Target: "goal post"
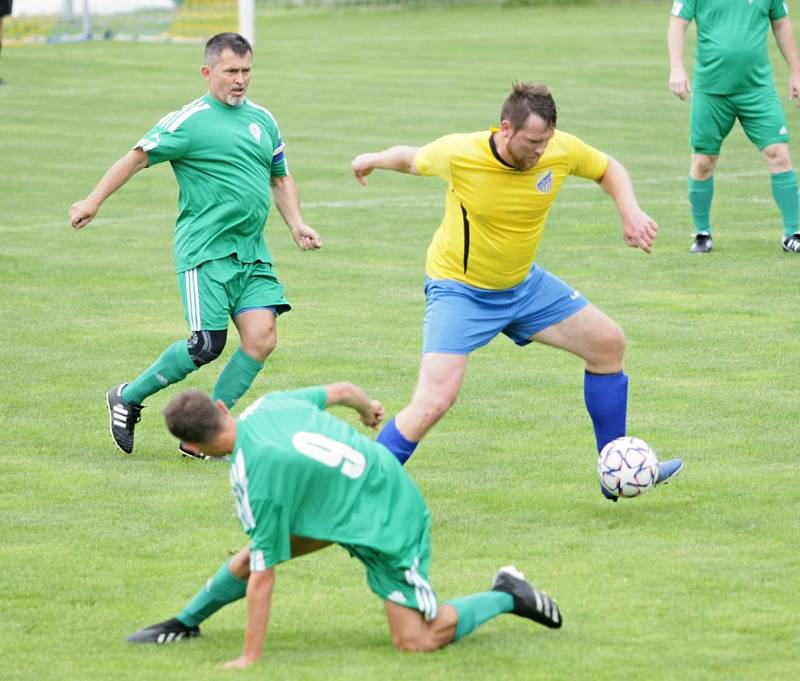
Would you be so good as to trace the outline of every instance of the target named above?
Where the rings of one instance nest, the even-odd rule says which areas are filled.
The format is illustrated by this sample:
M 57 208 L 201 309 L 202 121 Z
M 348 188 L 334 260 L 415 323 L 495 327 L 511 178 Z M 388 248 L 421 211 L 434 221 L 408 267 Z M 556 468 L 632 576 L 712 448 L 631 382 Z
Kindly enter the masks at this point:
M 239 33 L 244 36 L 254 47 L 256 38 L 255 21 L 255 0 L 238 0 L 238 17 Z

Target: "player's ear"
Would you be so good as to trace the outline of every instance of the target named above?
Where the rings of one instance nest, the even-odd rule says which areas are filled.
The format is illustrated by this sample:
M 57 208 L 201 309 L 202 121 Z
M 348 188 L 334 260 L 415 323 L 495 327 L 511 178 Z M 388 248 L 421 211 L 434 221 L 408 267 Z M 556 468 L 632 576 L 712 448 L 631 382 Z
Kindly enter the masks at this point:
M 225 416 L 229 415 L 229 411 L 228 409 L 222 400 L 218 399 L 215 403 L 215 406 L 219 412 Z
M 208 80 L 210 75 L 210 68 L 208 65 L 204 64 L 201 68 L 201 75 L 202 75 L 204 79 Z

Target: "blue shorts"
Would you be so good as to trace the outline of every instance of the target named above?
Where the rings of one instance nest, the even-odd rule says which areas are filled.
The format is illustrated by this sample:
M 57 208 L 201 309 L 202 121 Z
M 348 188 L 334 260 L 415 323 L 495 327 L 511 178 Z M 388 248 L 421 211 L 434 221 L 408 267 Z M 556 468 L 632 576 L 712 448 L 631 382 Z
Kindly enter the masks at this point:
M 449 279 L 435 280 L 425 277 L 426 306 L 423 330 L 423 353 L 467 354 L 485 345 L 501 332 L 521 346 L 529 343 L 534 334 L 566 319 L 586 306 L 588 302 L 582 295 L 537 265 L 533 265 L 529 273 L 521 283 L 511 289 L 493 290 L 477 288 Z

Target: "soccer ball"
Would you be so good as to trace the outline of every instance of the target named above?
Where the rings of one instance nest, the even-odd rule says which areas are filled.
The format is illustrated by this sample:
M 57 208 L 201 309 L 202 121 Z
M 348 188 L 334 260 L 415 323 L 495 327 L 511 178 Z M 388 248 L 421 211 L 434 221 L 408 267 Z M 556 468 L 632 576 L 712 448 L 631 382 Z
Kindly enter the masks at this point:
M 656 454 L 647 443 L 640 439 L 632 437 L 620 437 L 606 444 L 599 456 L 597 468 L 599 480 L 603 488 L 615 497 L 633 497 L 641 495 L 655 485 L 658 473 L 658 462 Z

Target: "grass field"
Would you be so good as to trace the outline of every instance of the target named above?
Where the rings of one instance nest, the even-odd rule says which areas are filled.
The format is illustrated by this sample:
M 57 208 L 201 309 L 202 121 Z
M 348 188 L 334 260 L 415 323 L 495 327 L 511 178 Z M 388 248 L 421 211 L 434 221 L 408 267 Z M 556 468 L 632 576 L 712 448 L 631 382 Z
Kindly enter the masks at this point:
M 69 230 L 66 211 L 157 119 L 203 93 L 198 46 L 94 44 L 16 47 L 3 52 L 0 98 L 0 351 L 2 355 L 0 407 L 0 677 L 10 680 L 244 679 L 795 679 L 800 668 L 800 476 L 798 469 L 796 338 L 800 259 L 780 252 L 781 228 L 765 165 L 737 127 L 725 145 L 717 176 L 715 253 L 691 257 L 686 193 L 688 108 L 667 90 L 666 2 L 566 8 L 382 10 L 261 14 L 252 99 L 270 108 L 279 120 L 308 218 L 326 240 L 321 253 L 299 253 L 278 217 L 269 218 L 268 238 L 294 310 L 279 321 L 279 347 L 243 405 L 264 391 L 348 379 L 367 387 L 394 413 L 404 405 L 414 385 L 420 348 L 424 251 L 441 215 L 443 186 L 439 181 L 383 173 L 361 189 L 348 174 L 355 153 L 491 126 L 513 78 L 546 81 L 560 106 L 559 125 L 620 159 L 634 176 L 641 204 L 661 225 L 652 256 L 624 247 L 614 207 L 601 191 L 585 181 L 568 182 L 551 214 L 539 260 L 620 322 L 629 338 L 630 432 L 650 441 L 663 457 L 684 456 L 687 468 L 675 483 L 631 502 L 607 503 L 597 491 L 593 435 L 582 401 L 582 367 L 577 359 L 541 346 L 521 350 L 503 338 L 474 354 L 460 401 L 423 443 L 409 466 L 433 514 L 433 582 L 443 600 L 486 588 L 498 566 L 514 562 L 561 604 L 566 626 L 555 633 L 510 616 L 499 618 L 456 645 L 429 656 L 400 655 L 390 645 L 382 608 L 366 587 L 362 571 L 341 549 L 331 549 L 279 567 L 266 659 L 243 673 L 221 671 L 220 663 L 239 654 L 245 606 L 238 602 L 209 619 L 199 640 L 164 648 L 128 646 L 124 639 L 132 630 L 175 614 L 230 552 L 244 545 L 223 465 L 181 460 L 159 414 L 176 387 L 148 400 L 133 456 L 123 456 L 110 444 L 103 394 L 112 384 L 131 379 L 173 341 L 186 336 L 170 255 L 177 189 L 169 167 L 144 171 L 107 202 L 97 220 L 80 234 Z M 184 385 L 211 389 L 222 361 L 190 376 Z M 781 94 L 787 69 L 774 52 Z

